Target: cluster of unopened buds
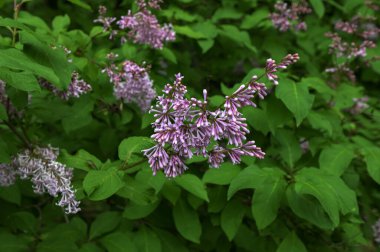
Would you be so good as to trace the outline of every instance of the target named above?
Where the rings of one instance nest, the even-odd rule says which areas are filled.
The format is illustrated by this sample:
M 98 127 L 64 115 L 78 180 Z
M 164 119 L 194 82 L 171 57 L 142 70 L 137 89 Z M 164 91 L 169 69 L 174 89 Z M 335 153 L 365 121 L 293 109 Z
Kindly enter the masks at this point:
M 367 17 L 355 16 L 349 21 L 339 21 L 335 23 L 335 28 L 338 32 L 330 32 L 326 33 L 326 37 L 330 38 L 332 42 L 329 47 L 329 53 L 333 55 L 337 58 L 344 58 L 348 60 L 333 67 L 327 68 L 326 72 L 332 73 L 336 75 L 342 74 L 347 77 L 350 81 L 354 82 L 356 78 L 354 71 L 356 70 L 349 64 L 355 59 L 363 58 L 367 56 L 367 49 L 377 47 L 375 42 L 378 37 L 380 32 L 380 28 L 375 25 L 376 18 L 372 17 Z M 368 60 L 368 62 L 376 60 L 376 58 Z M 343 33 L 341 35 L 337 33 L 339 32 Z
M 367 96 L 366 96 L 359 98 L 353 98 L 354 104 L 349 110 L 348 108 L 348 112 L 352 114 L 352 115 L 356 115 L 361 113 L 368 108 L 369 108 L 369 104 L 367 102 L 369 101 L 369 97 Z
M 307 2 L 303 1 L 299 3 L 292 2 L 290 6 L 284 2 L 277 2 L 274 7 L 276 12 L 270 13 L 270 17 L 274 26 L 279 30 L 283 32 L 290 30 L 292 28 L 297 31 L 307 30 L 307 26 L 302 17 L 312 12 L 308 6 Z
M 35 147 L 32 149 L 27 149 L 19 153 L 15 156 L 10 164 L 0 164 L 0 186 L 9 186 L 15 183 L 17 177 L 24 179 L 29 179 L 33 184 L 33 189 L 35 193 L 40 194 L 47 193 L 52 196 L 57 197 L 61 195 L 57 205 L 64 208 L 66 213 L 71 214 L 76 213 L 80 210 L 79 206 L 80 202 L 75 199 L 75 191 L 70 183 L 73 176 L 72 169 L 67 167 L 63 164 L 56 161 L 59 154 L 59 150 L 49 146 L 45 148 L 41 147 Z
M 105 17 L 107 10 L 105 6 L 99 6 L 99 17 L 93 22 L 101 23 L 103 26 L 103 31 L 111 33 L 110 34 L 109 38 L 112 39 L 118 35 L 121 35 L 121 42 L 125 43 L 128 39 L 138 44 L 145 44 L 157 49 L 161 49 L 164 42 L 173 41 L 175 40 L 175 33 L 171 24 L 160 25 L 156 16 L 147 8 L 149 7 L 153 9 L 159 9 L 161 1 L 159 0 L 141 0 L 137 0 L 138 10 L 135 14 L 130 9 L 126 15 L 121 17 L 118 21 L 116 17 Z M 118 28 L 115 29 L 112 24 L 116 21 Z
M 191 158 L 195 155 L 206 157 L 210 166 L 216 168 L 220 166 L 227 157 L 235 164 L 240 164 L 242 156 L 247 155 L 252 157 L 263 158 L 265 154 L 261 149 L 255 145 L 255 141 L 247 140 L 248 129 L 245 116 L 238 110 L 245 106 L 257 106 L 252 100 L 257 95 L 261 100 L 267 95 L 266 86 L 258 80 L 263 76 L 267 76 L 274 84 L 278 84 L 276 72 L 296 62 L 299 58 L 298 54 L 289 54 L 278 64 L 272 59 L 267 60 L 266 73 L 259 77 L 253 76 L 250 82 L 245 85 L 241 85 L 232 95 L 225 97 L 224 103 L 214 110 L 209 110 L 208 106 L 207 91 L 203 89 L 203 100 L 185 97 L 187 90 L 186 86 L 182 83 L 183 76 L 177 73 L 175 83 L 166 85 L 163 91 L 163 95 L 157 98 L 157 104 L 151 108 L 150 113 L 153 113 L 156 120 L 152 125 L 154 129 L 153 139 L 157 145 L 143 151 L 155 175 L 158 170 L 163 170 L 167 177 L 175 177 L 183 173 L 187 168 L 184 161 Z
M 153 99 L 156 97 L 156 93 L 153 87 L 153 81 L 149 78 L 148 72 L 146 68 L 142 67 L 131 61 L 124 61 L 121 65 L 121 67 L 117 66 L 112 60 L 118 56 L 114 54 L 109 54 L 108 57 L 111 61 L 110 65 L 103 70 L 103 71 L 107 73 L 110 79 L 110 81 L 114 86 L 114 94 L 117 99 L 121 99 L 126 103 L 133 103 L 137 104 L 142 111 L 147 111 L 149 108 Z

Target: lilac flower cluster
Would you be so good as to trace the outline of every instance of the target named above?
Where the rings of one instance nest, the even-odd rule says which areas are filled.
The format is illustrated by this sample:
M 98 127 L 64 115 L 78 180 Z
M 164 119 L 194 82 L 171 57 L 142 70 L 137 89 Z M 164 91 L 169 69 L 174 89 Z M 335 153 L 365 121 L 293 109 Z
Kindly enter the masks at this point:
M 108 75 L 112 84 L 113 82 L 114 88 L 114 94 L 117 99 L 121 99 L 126 103 L 135 103 L 139 106 L 142 111 L 147 111 L 149 108 L 153 99 L 156 97 L 156 93 L 153 87 L 153 83 L 148 74 L 146 69 L 142 67 L 131 61 L 124 61 L 120 69 L 113 63 L 104 70 Z M 114 55 L 108 55 L 111 59 L 115 57 Z
M 302 21 L 302 17 L 307 14 L 311 13 L 311 9 L 308 6 L 307 2 L 303 1 L 299 3 L 292 2 L 289 7 L 288 3 L 282 2 L 277 2 L 274 6 L 275 12 L 270 14 L 270 17 L 274 26 L 278 29 L 283 32 L 290 30 L 292 28 L 297 31 L 305 31 L 307 28 L 306 22 Z
M 257 96 L 262 99 L 267 95 L 265 84 L 259 82 L 260 77 L 254 76 L 247 85 L 242 85 L 230 96 L 226 96 L 224 104 L 213 111 L 208 109 L 207 91 L 203 89 L 203 101 L 195 98 L 186 99 L 187 87 L 182 83 L 183 75 L 177 74 L 174 84 L 167 84 L 163 91 L 163 95 L 157 98 L 157 104 L 151 108 L 150 112 L 154 113 L 155 121 L 152 125 L 155 131 L 152 137 L 156 143 L 154 147 L 144 150 L 144 154 L 148 159 L 154 174 L 159 170 L 163 170 L 167 177 L 176 177 L 188 169 L 184 162 L 195 155 L 207 157 L 210 167 L 218 168 L 227 156 L 235 164 L 240 164 L 242 155 L 246 155 L 259 158 L 263 158 L 265 154 L 260 147 L 256 146 L 254 141 L 247 140 L 248 129 L 245 116 L 238 110 L 245 106 L 257 106 L 251 99 Z M 272 81 L 277 83 L 277 78 L 275 74 L 278 69 L 285 68 L 299 59 L 298 54 L 287 55 L 277 66 L 275 60 L 268 60 L 265 74 Z
M 331 39 L 331 43 L 329 47 L 329 53 L 333 55 L 337 58 L 343 58 L 348 59 L 333 67 L 327 68 L 325 72 L 332 73 L 336 76 L 343 75 L 351 81 L 354 82 L 356 78 L 354 70 L 350 64 L 353 60 L 363 58 L 367 56 L 367 49 L 376 47 L 375 41 L 378 37 L 380 32 L 380 28 L 375 25 L 376 18 L 372 17 L 365 17 L 355 16 L 349 21 L 339 21 L 335 23 L 335 28 L 338 32 L 327 32 L 325 36 Z M 339 77 L 334 78 L 339 82 Z M 374 58 L 369 61 L 376 60 L 376 58 Z M 342 34 L 338 34 L 339 31 Z
M 368 104 L 367 102 L 369 101 L 369 97 L 367 96 L 363 96 L 365 97 L 357 98 L 353 98 L 354 104 L 354 105 L 347 111 L 353 115 L 356 115 L 361 113 L 370 106 Z
M 130 10 L 128 11 L 127 15 L 123 16 L 118 20 L 114 17 L 105 17 L 106 9 L 103 5 L 99 7 L 99 17 L 93 21 L 103 24 L 103 30 L 110 33 L 110 39 L 113 39 L 117 34 L 121 34 L 121 42 L 124 43 L 129 39 L 138 44 L 146 44 L 156 49 L 161 49 L 164 42 L 173 41 L 175 40 L 175 33 L 171 24 L 165 24 L 161 26 L 158 21 L 156 16 L 147 8 L 159 9 L 162 1 L 158 0 L 151 0 L 147 2 L 144 0 L 138 0 L 137 4 L 139 8 L 138 12 L 134 13 Z M 116 21 L 119 29 L 114 29 L 111 24 Z
M 80 79 L 79 75 L 77 72 L 73 72 L 72 75 L 71 83 L 69 85 L 67 90 L 60 90 L 53 85 L 53 84 L 45 80 L 41 79 L 40 82 L 41 87 L 42 87 L 50 91 L 57 96 L 64 100 L 67 100 L 72 97 L 78 98 L 82 95 L 92 90 L 92 89 L 91 85 L 86 82 L 82 79 Z
M 71 185 L 71 181 L 73 174 L 71 168 L 68 168 L 63 164 L 56 161 L 59 154 L 59 149 L 50 147 L 44 148 L 36 147 L 32 150 L 26 149 L 13 158 L 12 164 L 0 164 L 0 186 L 8 186 L 14 183 L 17 175 L 22 179 L 30 179 L 33 184 L 34 192 L 40 194 L 47 193 L 54 197 L 61 196 L 57 204 L 59 206 L 65 208 L 65 212 L 69 214 L 77 213 L 80 209 L 79 206 L 80 202 L 75 199 L 75 191 Z

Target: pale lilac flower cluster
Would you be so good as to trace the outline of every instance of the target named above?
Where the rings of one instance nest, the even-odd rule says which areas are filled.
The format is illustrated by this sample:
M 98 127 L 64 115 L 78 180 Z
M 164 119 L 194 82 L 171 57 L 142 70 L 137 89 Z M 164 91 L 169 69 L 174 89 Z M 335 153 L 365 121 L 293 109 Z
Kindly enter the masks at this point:
M 0 185 L 7 186 L 14 183 L 17 174 L 22 179 L 30 179 L 33 184 L 34 192 L 40 194 L 47 193 L 56 198 L 60 193 L 60 199 L 57 203 L 57 205 L 64 208 L 66 213 L 71 214 L 76 213 L 80 210 L 79 206 L 80 202 L 75 199 L 75 191 L 70 183 L 73 175 L 72 170 L 56 160 L 59 154 L 59 149 L 50 147 L 45 148 L 35 147 L 33 150 L 27 149 L 15 156 L 11 164 L 0 164 L 0 173 L 1 177 L 0 181 Z
M 369 97 L 367 96 L 363 96 L 365 97 L 357 98 L 353 98 L 354 104 L 349 110 L 349 113 L 356 115 L 361 113 L 370 106 L 368 104 L 367 102 L 369 101 Z
M 164 42 L 173 41 L 175 40 L 175 33 L 171 24 L 165 24 L 161 26 L 158 21 L 156 16 L 147 8 L 159 9 L 161 1 L 159 0 L 152 0 L 147 2 L 144 0 L 138 0 L 137 2 L 139 9 L 135 14 L 130 9 L 126 16 L 122 16 L 118 21 L 115 17 L 105 17 L 106 9 L 103 5 L 99 9 L 99 17 L 94 22 L 103 23 L 103 30 L 110 33 L 110 39 L 113 39 L 117 34 L 121 34 L 121 42 L 124 43 L 129 39 L 138 44 L 146 44 L 156 49 L 161 49 Z M 116 21 L 119 29 L 114 29 L 111 24 Z
M 50 91 L 57 96 L 64 100 L 69 100 L 70 97 L 78 98 L 82 95 L 87 93 L 92 90 L 92 89 L 91 85 L 86 82 L 82 79 L 80 79 L 79 75 L 77 72 L 73 72 L 71 82 L 68 87 L 67 90 L 61 90 L 56 87 L 51 83 L 45 80 L 40 80 L 40 86 Z
M 120 70 L 113 62 L 104 70 L 108 75 L 112 84 L 113 82 L 114 88 L 114 94 L 117 99 L 121 99 L 126 103 L 135 103 L 139 106 L 142 111 L 147 111 L 151 105 L 151 101 L 156 97 L 156 93 L 153 87 L 153 83 L 148 74 L 147 69 L 144 68 L 131 61 L 124 61 Z M 115 57 L 114 55 L 108 55 L 111 59 Z
M 307 15 L 307 14 L 311 13 L 311 9 L 308 6 L 307 2 L 303 1 L 299 3 L 292 2 L 289 7 L 288 3 L 282 2 L 277 2 L 274 6 L 275 12 L 270 14 L 270 17 L 274 26 L 278 29 L 283 32 L 290 30 L 292 28 L 297 31 L 306 31 L 307 27 L 306 23 L 302 20 L 303 16 Z
M 380 218 L 372 227 L 373 233 L 373 237 L 376 243 L 380 244 Z
M 374 41 L 377 39 L 380 32 L 380 28 L 375 25 L 376 18 L 372 17 L 365 17 L 355 16 L 349 21 L 339 21 L 335 23 L 335 29 L 343 34 L 339 34 L 336 32 L 327 32 L 325 36 L 331 39 L 331 43 L 329 47 L 329 53 L 333 55 L 337 58 L 343 58 L 348 59 L 333 67 L 326 68 L 326 72 L 331 73 L 337 76 L 342 75 L 346 77 L 353 82 L 356 80 L 354 70 L 351 65 L 351 62 L 355 59 L 363 58 L 367 56 L 367 49 L 376 47 L 376 43 Z M 374 58 L 369 60 L 370 61 L 376 60 L 375 56 Z M 339 78 L 335 78 L 339 83 Z
M 15 183 L 16 179 L 16 171 L 11 165 L 3 163 L 0 163 L 0 186 L 4 187 L 9 186 Z
M 296 52 L 296 54 L 289 54 L 285 57 L 282 60 L 278 65 L 275 61 L 276 60 L 271 59 L 267 59 L 265 71 L 266 71 L 266 77 L 272 82 L 276 85 L 278 85 L 278 77 L 275 73 L 279 70 L 277 69 L 286 69 L 289 65 L 293 64 L 299 60 L 299 56 Z
M 152 137 L 157 145 L 143 151 L 155 175 L 158 170 L 163 170 L 167 177 L 176 177 L 188 169 L 184 162 L 195 155 L 207 157 L 210 167 L 218 168 L 227 157 L 235 164 L 239 164 L 243 155 L 261 158 L 266 154 L 260 148 L 256 146 L 254 141 L 248 140 L 246 135 L 250 132 L 246 123 L 246 119 L 239 110 L 245 106 L 256 106 L 252 99 L 257 96 L 262 99 L 267 95 L 265 84 L 259 82 L 259 78 L 255 75 L 247 85 L 242 85 L 230 96 L 226 96 L 224 104 L 213 111 L 208 109 L 207 91 L 203 89 L 203 99 L 186 98 L 187 88 L 182 82 L 183 76 L 177 73 L 174 84 L 167 84 L 163 91 L 163 95 L 157 98 L 157 104 L 150 109 L 156 119 L 153 123 L 154 133 Z M 266 68 L 267 72 L 262 76 L 271 76 L 273 81 L 278 78 L 272 75 L 280 68 L 284 68 L 298 59 L 298 54 L 286 56 L 277 66 L 274 61 L 270 61 L 271 65 Z

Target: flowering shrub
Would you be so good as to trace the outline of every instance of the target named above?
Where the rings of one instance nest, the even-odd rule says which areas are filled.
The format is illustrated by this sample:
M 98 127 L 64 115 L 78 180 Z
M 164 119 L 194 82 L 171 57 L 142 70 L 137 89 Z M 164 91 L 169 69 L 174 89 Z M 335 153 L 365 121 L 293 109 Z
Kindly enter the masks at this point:
M 375 1 L 259 1 L 237 0 L 219 1 L 181 0 L 166 1 L 156 0 L 95 1 L 81 0 L 59 1 L 31 1 L 5 0 L 0 3 L 0 251 L 316 251 L 375 251 L 379 248 L 380 122 L 379 4 Z

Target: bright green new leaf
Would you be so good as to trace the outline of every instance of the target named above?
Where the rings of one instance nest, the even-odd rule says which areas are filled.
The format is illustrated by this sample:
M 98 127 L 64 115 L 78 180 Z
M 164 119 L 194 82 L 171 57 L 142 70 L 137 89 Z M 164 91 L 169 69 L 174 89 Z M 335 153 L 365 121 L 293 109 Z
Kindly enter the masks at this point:
M 85 191 L 88 195 L 90 199 L 96 201 L 105 199 L 109 197 L 115 193 L 124 186 L 124 182 L 122 180 L 123 172 L 120 172 L 117 167 L 113 167 L 106 170 L 93 170 L 89 171 L 85 178 L 83 182 L 83 187 Z
M 364 155 L 364 159 L 366 163 L 368 173 L 374 181 L 375 180 L 379 185 L 380 183 L 380 148 L 376 147 L 367 147 L 362 149 L 362 151 Z
M 130 162 L 134 162 L 141 158 L 142 154 L 142 150 L 146 149 L 152 146 L 153 146 L 153 141 L 148 137 L 131 137 L 124 139 L 120 144 L 118 150 L 119 159 L 129 163 Z
M 220 185 L 229 185 L 233 178 L 235 178 L 240 171 L 239 167 L 230 163 L 223 163 L 219 168 L 215 169 L 211 169 L 207 170 L 202 179 L 204 183 L 208 183 Z
M 32 73 L 28 71 L 16 72 L 5 68 L 0 70 L 0 79 L 4 81 L 11 86 L 17 89 L 24 91 L 40 91 L 41 89 L 39 84 L 36 78 Z
M 320 19 L 321 18 L 322 18 L 324 14 L 325 10 L 324 4 L 322 0 L 310 0 L 310 2 L 314 10 Z
M 337 144 L 329 146 L 323 149 L 319 157 L 319 164 L 321 169 L 327 172 L 338 176 L 342 175 L 351 162 L 355 155 L 353 150 L 350 144 Z

